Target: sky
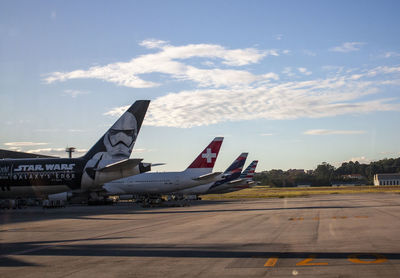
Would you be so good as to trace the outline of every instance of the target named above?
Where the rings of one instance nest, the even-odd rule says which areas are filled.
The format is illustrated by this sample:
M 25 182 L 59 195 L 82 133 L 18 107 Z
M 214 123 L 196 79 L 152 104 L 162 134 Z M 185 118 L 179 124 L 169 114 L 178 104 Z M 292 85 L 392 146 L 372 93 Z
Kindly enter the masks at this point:
M 183 171 L 215 136 L 225 136 L 215 169 L 222 172 L 241 152 L 249 152 L 247 164 L 256 159 L 260 160 L 256 171 L 275 169 L 313 169 L 323 161 L 337 166 L 346 161 L 359 161 L 363 163 L 400 156 L 400 70 L 399 1 L 205 1 L 3 1 L 0 6 L 0 148 L 66 157 L 65 148 L 70 145 L 77 148 L 76 156 L 83 155 L 106 131 L 126 108 L 139 99 L 150 99 L 151 103 L 131 157 L 143 158 L 145 162 L 166 163 L 155 171 Z

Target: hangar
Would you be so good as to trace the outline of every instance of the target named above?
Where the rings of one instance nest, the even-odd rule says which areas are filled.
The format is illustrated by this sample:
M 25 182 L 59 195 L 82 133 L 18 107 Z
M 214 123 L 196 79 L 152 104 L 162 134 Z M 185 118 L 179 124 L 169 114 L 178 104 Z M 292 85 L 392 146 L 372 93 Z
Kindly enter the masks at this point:
M 391 174 L 375 174 L 374 177 L 374 184 L 375 186 L 386 185 L 400 185 L 400 173 L 395 173 Z

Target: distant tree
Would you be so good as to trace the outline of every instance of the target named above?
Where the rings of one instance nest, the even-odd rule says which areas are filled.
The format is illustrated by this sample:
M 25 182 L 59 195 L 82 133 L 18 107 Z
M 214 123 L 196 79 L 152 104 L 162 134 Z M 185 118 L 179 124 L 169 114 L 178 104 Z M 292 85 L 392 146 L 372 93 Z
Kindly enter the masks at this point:
M 330 163 L 323 162 L 322 164 L 318 165 L 315 171 L 314 172 L 315 180 L 315 184 L 313 185 L 320 186 L 325 186 L 330 185 L 335 173 L 335 167 L 329 164 Z
M 400 157 L 395 159 L 384 159 L 366 164 L 362 164 L 357 161 L 343 162 L 341 166 L 337 169 L 328 163 L 324 162 L 317 166 L 316 170 L 308 171 L 305 173 L 301 173 L 293 170 L 285 171 L 279 169 L 275 169 L 268 171 L 264 171 L 255 175 L 255 180 L 264 185 L 278 186 L 295 186 L 299 184 L 310 184 L 314 186 L 325 186 L 330 185 L 333 181 L 338 182 L 353 182 L 355 181 L 345 176 L 352 174 L 359 174 L 365 177 L 368 184 L 373 184 L 373 176 L 378 173 L 395 173 L 400 172 Z

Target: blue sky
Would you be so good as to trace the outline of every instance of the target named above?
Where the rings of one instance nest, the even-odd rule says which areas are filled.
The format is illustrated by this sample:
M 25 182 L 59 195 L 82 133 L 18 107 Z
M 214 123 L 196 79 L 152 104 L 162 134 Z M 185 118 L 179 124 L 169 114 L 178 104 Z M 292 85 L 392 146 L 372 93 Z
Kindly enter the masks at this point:
M 83 153 L 108 129 L 124 108 L 138 99 L 152 99 L 151 105 L 135 147 L 134 156 L 149 162 L 167 162 L 157 170 L 183 170 L 214 136 L 226 136 L 215 170 L 223 170 L 242 152 L 249 151 L 248 163 L 254 159 L 260 160 L 258 170 L 299 168 L 310 169 L 324 161 L 337 165 L 344 161 L 355 160 L 366 162 L 400 155 L 399 137 L 400 103 L 399 94 L 400 80 L 399 1 L 0 1 L 0 148 L 11 149 L 65 156 L 63 149 L 67 146 L 75 146 Z

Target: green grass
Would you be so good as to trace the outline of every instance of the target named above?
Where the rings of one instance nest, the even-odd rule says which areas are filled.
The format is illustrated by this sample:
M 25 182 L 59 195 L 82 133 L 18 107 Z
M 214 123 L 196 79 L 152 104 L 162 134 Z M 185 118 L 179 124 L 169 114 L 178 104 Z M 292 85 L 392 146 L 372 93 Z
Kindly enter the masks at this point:
M 383 187 L 375 186 L 357 186 L 335 187 L 319 187 L 297 188 L 298 187 L 290 188 L 273 188 L 266 186 L 255 186 L 255 187 L 235 192 L 223 194 L 217 194 L 203 195 L 201 199 L 206 200 L 229 199 L 267 198 L 285 198 L 302 197 L 312 195 L 341 194 L 349 194 L 372 193 L 400 193 L 400 186 L 388 186 Z

